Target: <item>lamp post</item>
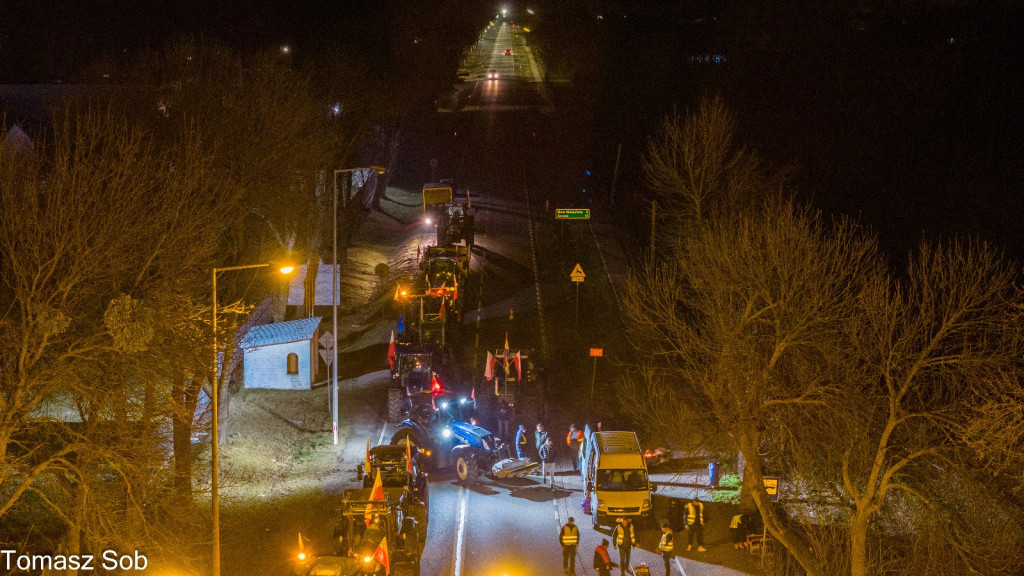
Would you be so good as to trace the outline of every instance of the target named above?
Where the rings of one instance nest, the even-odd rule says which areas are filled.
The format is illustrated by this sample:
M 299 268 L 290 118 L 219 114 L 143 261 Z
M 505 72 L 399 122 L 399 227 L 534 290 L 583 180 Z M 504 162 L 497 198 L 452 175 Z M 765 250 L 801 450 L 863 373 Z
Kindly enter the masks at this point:
M 332 261 L 332 328 L 334 332 L 333 346 L 333 361 L 331 399 L 333 442 L 334 446 L 338 444 L 338 344 L 339 337 L 337 313 L 338 292 L 337 249 L 338 215 L 338 189 L 337 178 L 339 173 L 347 173 L 368 170 L 373 170 L 382 176 L 387 170 L 380 166 L 365 167 L 342 169 L 335 169 L 333 176 L 334 193 L 333 198 L 333 238 Z
M 212 323 L 213 345 L 213 371 L 211 376 L 212 430 L 211 446 L 212 450 L 211 494 L 213 543 L 213 576 L 220 576 L 219 486 L 219 354 L 217 339 L 217 273 L 227 271 L 268 267 L 270 263 L 233 266 L 212 269 Z M 281 274 L 289 274 L 294 270 L 294 266 L 286 265 L 279 268 Z

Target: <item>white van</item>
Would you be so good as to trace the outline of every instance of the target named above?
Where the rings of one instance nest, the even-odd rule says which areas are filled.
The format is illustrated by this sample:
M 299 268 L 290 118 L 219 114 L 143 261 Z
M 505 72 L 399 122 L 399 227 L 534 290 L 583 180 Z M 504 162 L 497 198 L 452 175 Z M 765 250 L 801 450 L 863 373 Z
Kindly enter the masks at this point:
M 657 487 L 650 483 L 646 464 L 635 433 L 623 431 L 611 432 L 591 432 L 588 426 L 585 432 L 585 445 L 580 468 L 587 494 L 590 498 L 593 523 L 595 527 L 614 524 L 617 518 L 630 517 L 635 521 L 649 519 L 652 513 L 651 492 Z

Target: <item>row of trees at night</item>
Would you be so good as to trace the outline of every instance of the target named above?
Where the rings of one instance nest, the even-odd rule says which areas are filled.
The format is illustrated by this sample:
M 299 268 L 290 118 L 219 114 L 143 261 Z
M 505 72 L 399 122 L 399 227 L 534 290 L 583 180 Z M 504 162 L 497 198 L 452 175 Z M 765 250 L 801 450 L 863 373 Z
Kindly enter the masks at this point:
M 1020 265 L 1003 257 L 996 247 L 966 237 L 922 243 L 905 270 L 894 270 L 871 232 L 848 218 L 830 219 L 790 198 L 785 172 L 771 169 L 737 141 L 736 120 L 720 99 L 706 99 L 692 115 L 669 117 L 649 143 L 644 166 L 650 188 L 659 196 L 658 254 L 633 270 L 624 301 L 636 349 L 649 352 L 622 386 L 622 403 L 657 436 L 700 447 L 737 463 L 743 478 L 742 504 L 760 512 L 769 533 L 786 549 L 773 564 L 774 573 L 823 575 L 926 574 L 1019 574 L 1024 567 L 1021 488 L 1024 483 L 1024 389 L 1020 383 L 1024 359 L 1023 298 Z M 785 486 L 782 502 L 773 504 L 761 486 L 764 475 L 781 475 Z
M 166 545 L 177 559 L 198 556 L 209 530 L 181 528 L 204 520 L 193 508 L 193 490 L 208 485 L 209 474 L 193 455 L 193 419 L 201 393 L 213 375 L 210 321 L 212 267 L 265 262 L 288 253 L 298 263 L 317 263 L 321 250 L 330 250 L 331 169 L 356 161 L 367 141 L 388 138 L 377 126 L 390 114 L 379 85 L 354 63 L 337 57 L 307 72 L 277 51 L 247 58 L 216 42 L 181 38 L 159 53 L 140 54 L 121 70 L 115 86 L 97 86 L 94 92 L 53 112 L 52 122 L 32 133 L 32 144 L 18 146 L 13 138 L 0 151 L 0 539 L 20 550 L 73 553 L 142 549 L 155 556 Z M 226 343 L 220 390 L 229 395 L 234 333 L 249 304 L 282 287 L 260 273 L 226 275 L 217 288 L 222 312 L 218 342 Z

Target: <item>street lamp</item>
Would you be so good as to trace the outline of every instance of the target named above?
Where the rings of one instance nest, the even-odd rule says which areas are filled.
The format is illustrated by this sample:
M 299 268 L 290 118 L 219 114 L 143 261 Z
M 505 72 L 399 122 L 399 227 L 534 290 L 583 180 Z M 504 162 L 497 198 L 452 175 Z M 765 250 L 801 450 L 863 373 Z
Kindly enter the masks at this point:
M 268 267 L 270 263 L 233 266 L 212 269 L 212 322 L 213 344 L 213 371 L 211 377 L 212 422 L 212 461 L 211 496 L 213 527 L 213 576 L 220 576 L 220 543 L 219 520 L 219 377 L 218 373 L 219 353 L 217 341 L 217 273 L 227 271 Z M 283 274 L 289 274 L 294 270 L 294 266 L 288 265 L 281 265 L 278 270 Z
M 334 332 L 333 346 L 333 360 L 331 402 L 333 441 L 334 446 L 338 444 L 338 342 L 339 336 L 337 315 L 338 287 L 337 238 L 338 192 L 337 177 L 339 173 L 347 173 L 368 170 L 373 170 L 380 175 L 385 174 L 386 168 L 379 166 L 371 166 L 358 168 L 334 169 L 333 180 L 334 189 L 333 208 L 332 292 L 332 328 Z

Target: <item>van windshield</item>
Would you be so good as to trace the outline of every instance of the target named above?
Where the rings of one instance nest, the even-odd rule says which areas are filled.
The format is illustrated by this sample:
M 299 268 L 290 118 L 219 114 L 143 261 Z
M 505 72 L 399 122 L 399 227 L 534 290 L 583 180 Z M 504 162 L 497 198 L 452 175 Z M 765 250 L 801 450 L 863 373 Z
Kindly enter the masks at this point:
M 648 490 L 648 480 L 647 471 L 643 469 L 604 469 L 597 471 L 596 480 L 596 489 L 604 491 L 635 491 Z

